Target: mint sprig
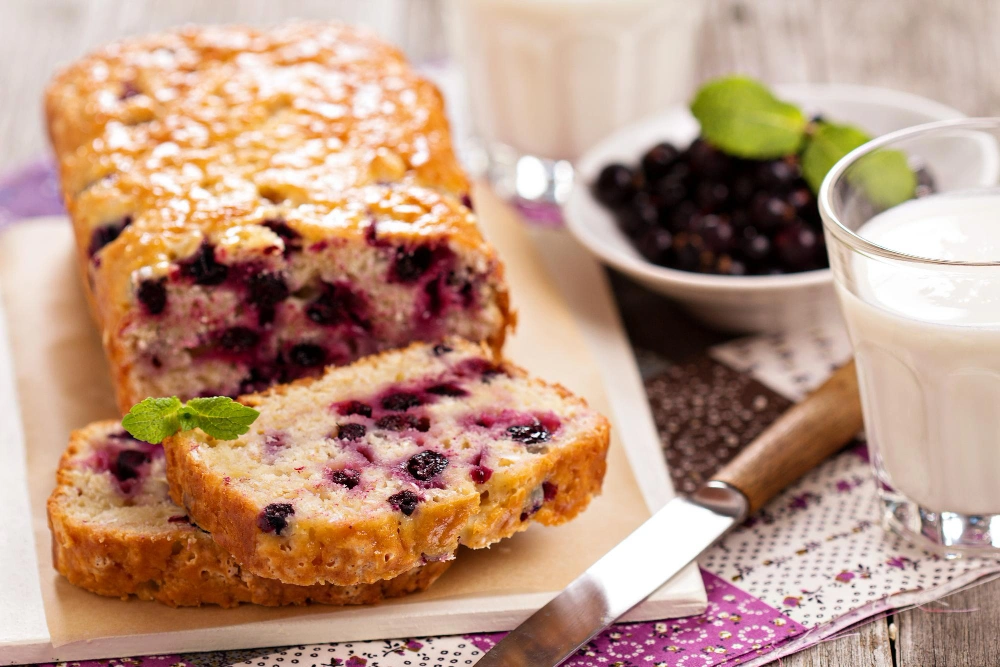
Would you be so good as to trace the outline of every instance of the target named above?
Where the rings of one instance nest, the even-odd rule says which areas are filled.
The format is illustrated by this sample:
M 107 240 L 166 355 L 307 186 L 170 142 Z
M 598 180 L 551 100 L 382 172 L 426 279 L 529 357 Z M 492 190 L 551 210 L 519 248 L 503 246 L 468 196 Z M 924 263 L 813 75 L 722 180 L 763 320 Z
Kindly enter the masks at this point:
M 915 195 L 918 183 L 916 173 L 910 168 L 906 154 L 900 150 L 880 149 L 863 156 L 846 172 L 847 181 L 863 190 L 873 204 L 882 209 L 886 209 L 912 199 Z
M 860 129 L 849 125 L 838 125 L 822 121 L 817 126 L 802 154 L 801 164 L 803 177 L 814 192 L 818 192 L 823 180 L 828 172 L 840 159 L 851 151 L 869 141 L 870 137 Z
M 198 428 L 218 440 L 232 440 L 247 432 L 259 415 L 258 411 L 243 405 L 226 396 L 190 399 L 185 405 L 177 397 L 161 398 L 148 398 L 135 405 L 122 420 L 123 427 L 136 439 L 155 444 L 176 433 Z
M 691 104 L 691 112 L 700 123 L 702 132 L 706 140 L 727 154 L 750 159 L 771 159 L 798 152 L 804 138 L 808 121 L 802 111 L 796 106 L 777 99 L 763 84 L 744 76 L 728 76 L 707 83 L 699 90 Z
M 699 90 L 691 104 L 691 112 L 700 123 L 703 137 L 723 152 L 743 159 L 764 160 L 800 153 L 803 176 L 814 193 L 818 193 L 823 180 L 831 168 L 852 150 L 872 140 L 868 134 L 856 127 L 825 122 L 815 123 L 811 132 L 805 116 L 797 106 L 778 99 L 761 83 L 744 76 L 727 76 L 708 82 Z M 864 156 L 848 171 L 847 180 L 863 191 L 872 202 L 883 209 L 913 198 L 917 183 L 916 175 L 909 166 L 906 155 L 900 151 L 883 149 Z

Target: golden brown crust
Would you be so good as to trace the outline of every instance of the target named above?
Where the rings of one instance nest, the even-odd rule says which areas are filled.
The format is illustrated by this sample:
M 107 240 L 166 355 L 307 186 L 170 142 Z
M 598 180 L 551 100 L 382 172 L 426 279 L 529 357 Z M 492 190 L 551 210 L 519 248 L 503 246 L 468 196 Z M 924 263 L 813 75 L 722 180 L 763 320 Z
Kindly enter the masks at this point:
M 269 606 L 315 603 L 335 605 L 369 604 L 427 589 L 448 567 L 448 562 L 427 563 L 392 579 L 349 586 L 328 585 L 296 586 L 254 575 L 244 569 L 204 532 L 185 523 L 177 523 L 164 530 L 151 530 L 144 534 L 118 529 L 113 524 L 80 521 L 67 511 L 67 503 L 84 492 L 72 483 L 72 469 L 79 466 L 79 456 L 88 450 L 90 440 L 121 428 L 116 422 L 97 422 L 73 433 L 57 473 L 58 485 L 48 500 L 48 519 L 53 538 L 52 551 L 54 567 L 73 584 L 97 594 L 125 599 L 133 595 L 140 599 L 157 601 L 172 606 L 192 606 L 211 604 L 229 607 L 248 602 Z
M 475 217 L 461 201 L 470 186 L 454 155 L 441 95 L 433 84 L 416 74 L 398 50 L 365 31 L 334 23 L 293 23 L 265 30 L 242 26 L 189 27 L 111 44 L 70 65 L 52 80 L 44 100 L 49 132 L 59 163 L 64 197 L 74 227 L 87 293 L 100 325 L 121 410 L 142 399 L 142 383 L 121 338 L 136 312 L 133 292 L 137 278 L 164 275 L 171 263 L 192 255 L 204 240 L 237 251 L 252 250 L 275 238 L 259 223 L 280 217 L 308 242 L 325 241 L 363 243 L 372 217 L 398 221 L 379 234 L 391 242 L 440 239 L 497 267 L 498 302 L 505 322 L 489 341 L 498 350 L 511 319 L 499 261 L 478 230 Z M 131 223 L 92 260 L 89 250 L 95 229 L 128 217 Z
M 288 537 L 262 532 L 258 526 L 261 508 L 191 453 L 212 439 L 192 431 L 164 441 L 171 496 L 248 570 L 265 577 L 306 585 L 320 580 L 343 584 L 374 581 L 399 574 L 419 564 L 424 557 L 449 558 L 460 544 L 479 549 L 528 528 L 531 519 L 553 526 L 576 517 L 600 491 L 606 467 L 606 455 L 610 439 L 610 425 L 604 416 L 594 415 L 595 428 L 537 457 L 530 466 L 518 467 L 518 472 L 496 471 L 488 484 L 489 493 L 456 494 L 453 499 L 423 506 L 410 517 L 386 510 L 351 522 L 296 516 L 296 529 Z M 323 379 L 315 378 L 273 387 L 263 393 L 240 398 L 243 403 L 265 410 L 268 397 L 287 395 L 291 387 L 308 387 Z M 366 369 L 377 368 L 386 355 L 402 355 L 426 345 L 416 343 L 408 348 L 367 357 L 346 368 L 327 370 L 364 376 Z M 532 515 L 524 514 L 531 495 L 545 483 L 555 484 L 559 492 Z M 554 390 L 559 396 L 585 408 L 587 403 L 561 386 L 531 379 L 533 385 Z M 448 343 L 461 352 L 475 347 L 488 357 L 488 348 L 453 339 Z M 514 377 L 527 378 L 526 371 L 506 361 L 503 369 Z

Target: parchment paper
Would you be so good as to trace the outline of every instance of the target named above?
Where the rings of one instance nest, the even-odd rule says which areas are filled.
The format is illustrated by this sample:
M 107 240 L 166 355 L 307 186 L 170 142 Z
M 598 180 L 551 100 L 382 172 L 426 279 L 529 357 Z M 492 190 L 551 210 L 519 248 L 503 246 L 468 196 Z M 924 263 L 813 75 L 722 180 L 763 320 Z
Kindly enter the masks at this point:
M 32 513 L 46 616 L 53 645 L 109 637 L 220 627 L 267 620 L 288 622 L 304 615 L 322 615 L 335 624 L 339 615 L 352 613 L 352 608 L 311 607 L 275 609 L 246 605 L 228 611 L 216 608 L 173 609 L 154 603 L 103 598 L 73 587 L 53 571 L 44 506 L 54 483 L 54 471 L 70 431 L 94 420 L 117 416 L 103 353 L 82 292 L 68 223 L 24 223 L 0 235 L 0 283 L 9 326 L 26 441 Z M 578 520 L 552 529 L 536 526 L 487 550 L 461 550 L 454 566 L 427 592 L 380 606 L 412 604 L 417 601 L 480 598 L 488 610 L 489 596 L 558 591 L 649 516 L 619 442 L 613 440 L 603 493 Z M 515 214 L 481 188 L 475 197 L 486 233 L 498 248 L 506 264 L 515 308 L 519 311 L 520 323 L 507 348 L 508 356 L 541 377 L 559 382 L 587 398 L 594 407 L 609 415 L 598 371 L 568 308 L 547 275 Z

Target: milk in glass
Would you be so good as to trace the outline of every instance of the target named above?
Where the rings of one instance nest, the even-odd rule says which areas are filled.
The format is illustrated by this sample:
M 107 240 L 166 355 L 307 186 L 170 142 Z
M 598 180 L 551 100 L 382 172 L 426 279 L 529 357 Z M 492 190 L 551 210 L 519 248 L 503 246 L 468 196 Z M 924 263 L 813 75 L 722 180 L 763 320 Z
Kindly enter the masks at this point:
M 837 288 L 855 350 L 868 438 L 874 455 L 879 457 L 884 481 L 926 509 L 974 515 L 1000 513 L 1000 292 L 996 276 L 1000 266 L 932 265 L 856 255 L 846 261 L 853 262 L 853 290 L 838 283 Z M 856 231 L 859 236 L 887 249 L 922 258 L 975 263 L 1000 261 L 1000 190 L 949 192 L 913 200 L 875 216 Z

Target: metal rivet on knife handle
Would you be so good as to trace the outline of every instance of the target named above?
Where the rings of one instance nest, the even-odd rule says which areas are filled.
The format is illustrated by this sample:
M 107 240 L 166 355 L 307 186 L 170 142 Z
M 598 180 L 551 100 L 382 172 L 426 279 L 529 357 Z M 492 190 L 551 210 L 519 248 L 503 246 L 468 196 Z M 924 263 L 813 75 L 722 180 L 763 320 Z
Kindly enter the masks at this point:
M 863 426 L 858 381 L 853 360 L 834 373 L 826 383 L 804 401 L 792 407 L 716 475 L 713 479 L 725 482 L 742 491 L 749 501 L 751 513 L 758 510 L 770 499 L 835 452 L 860 432 Z

